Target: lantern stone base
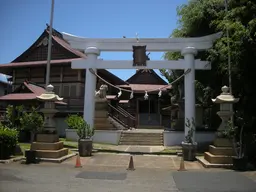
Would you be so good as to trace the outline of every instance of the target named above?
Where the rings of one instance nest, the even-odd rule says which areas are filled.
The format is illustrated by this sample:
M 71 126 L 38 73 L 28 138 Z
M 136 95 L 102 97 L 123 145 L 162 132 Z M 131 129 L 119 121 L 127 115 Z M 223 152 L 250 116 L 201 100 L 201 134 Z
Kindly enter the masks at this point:
M 65 146 L 61 140 L 60 142 L 57 134 L 38 134 L 37 137 L 36 142 L 33 142 L 31 145 L 31 150 L 37 151 L 36 152 L 36 157 L 39 158 L 46 158 L 57 159 L 62 157 L 68 155 L 68 149 L 63 147 Z
M 97 99 L 95 103 L 95 112 L 94 125 L 94 129 L 97 130 L 116 130 L 116 129 L 111 123 L 108 119 L 108 104 L 106 99 Z
M 214 144 L 209 146 L 209 152 L 205 152 L 203 158 L 197 158 L 201 164 L 205 167 L 214 168 L 214 167 L 218 168 L 225 167 L 231 167 L 232 165 L 232 157 L 234 154 L 234 153 L 231 142 L 227 139 L 223 138 L 216 138 L 214 142 Z

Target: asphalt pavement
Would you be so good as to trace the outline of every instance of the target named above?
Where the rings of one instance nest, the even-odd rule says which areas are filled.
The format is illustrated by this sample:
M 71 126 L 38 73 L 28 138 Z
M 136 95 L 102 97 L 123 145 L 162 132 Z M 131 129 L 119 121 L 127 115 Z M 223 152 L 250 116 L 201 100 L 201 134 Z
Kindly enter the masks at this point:
M 127 171 L 124 167 L 118 166 L 95 166 L 85 165 L 81 168 L 76 168 L 68 164 L 63 164 L 43 163 L 32 165 L 21 164 L 17 162 L 18 163 L 0 164 L 0 192 L 77 192 L 81 191 L 98 192 L 184 192 L 256 192 L 256 182 L 251 178 L 256 178 L 252 174 L 249 178 L 245 174 L 231 171 L 221 170 L 199 169 L 192 170 L 181 172 L 175 170 L 154 168 L 139 167 L 134 170 L 136 171 Z

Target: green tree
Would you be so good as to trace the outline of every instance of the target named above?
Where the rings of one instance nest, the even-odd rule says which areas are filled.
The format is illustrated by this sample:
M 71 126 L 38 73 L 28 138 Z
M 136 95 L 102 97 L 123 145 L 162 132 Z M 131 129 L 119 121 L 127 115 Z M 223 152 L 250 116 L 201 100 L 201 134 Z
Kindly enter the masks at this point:
M 215 42 L 213 48 L 207 51 L 199 52 L 196 58 L 210 61 L 213 69 L 209 71 L 196 71 L 196 94 L 197 102 L 204 102 L 201 97 L 204 95 L 207 102 L 210 96 L 217 96 L 220 92 L 221 87 L 224 85 L 228 85 L 228 53 L 230 50 L 231 61 L 232 83 L 232 91 L 234 95 L 241 98 L 241 103 L 237 105 L 237 109 L 244 109 L 245 113 L 256 116 L 256 110 L 254 109 L 256 106 L 256 91 L 255 75 L 256 67 L 255 63 L 256 59 L 256 2 L 251 0 L 239 0 L 241 1 L 231 0 L 228 1 L 228 12 L 225 11 L 225 7 L 224 0 L 192 0 L 187 3 L 177 8 L 177 13 L 179 17 L 178 26 L 170 36 L 173 37 L 195 37 L 207 35 L 222 31 L 223 32 L 223 36 Z M 171 82 L 184 72 L 180 70 L 174 70 L 170 71 L 163 69 L 159 71 Z M 183 86 L 183 80 L 178 83 L 173 85 L 173 93 L 177 95 L 177 99 L 183 94 L 183 90 L 179 89 Z M 169 52 L 164 54 L 164 58 L 170 60 L 178 59 L 183 57 L 178 53 Z M 226 31 L 229 30 L 229 38 L 226 37 Z M 228 49 L 227 42 L 230 42 L 230 49 Z
M 21 120 L 21 128 L 25 130 L 30 131 L 31 135 L 31 144 L 34 140 L 35 134 L 42 130 L 43 129 L 44 121 L 43 116 L 37 112 L 35 108 L 33 107 L 28 111 L 24 112 L 22 117 Z

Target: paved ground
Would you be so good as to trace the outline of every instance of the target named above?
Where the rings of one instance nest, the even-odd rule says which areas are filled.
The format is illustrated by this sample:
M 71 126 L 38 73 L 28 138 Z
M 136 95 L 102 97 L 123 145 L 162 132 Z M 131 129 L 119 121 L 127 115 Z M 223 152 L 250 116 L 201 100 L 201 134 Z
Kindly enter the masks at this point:
M 145 155 L 133 155 L 133 160 L 135 169 L 136 168 L 152 168 L 156 169 L 173 170 L 178 170 L 180 166 L 180 159 L 182 158 L 175 156 L 167 156 Z M 94 156 L 87 158 L 81 158 L 81 162 L 84 167 L 89 166 L 113 167 L 119 167 L 125 170 L 128 166 L 130 158 L 130 154 L 124 155 L 126 154 L 105 154 L 95 153 Z M 186 169 L 192 170 L 197 169 L 203 169 L 202 165 L 197 162 L 186 162 L 185 165 Z M 62 163 L 69 165 L 74 166 L 75 164 L 76 157 L 73 158 Z
M 0 164 L 0 192 L 75 192 L 79 191 L 108 192 L 126 192 L 130 191 L 137 192 L 211 192 L 256 192 L 256 172 L 242 173 L 238 173 L 231 171 L 225 171 L 217 169 L 204 169 L 197 163 L 185 163 L 189 171 L 179 172 L 175 170 L 177 166 L 178 157 L 169 157 L 134 156 L 135 171 L 127 171 L 126 168 L 130 157 L 126 155 L 116 155 L 100 154 L 89 158 L 81 158 L 83 168 L 74 168 L 75 158 L 61 164 L 42 163 L 35 165 L 26 165 L 18 163 L 4 164 Z
M 112 150 L 126 152 L 130 152 L 137 153 L 135 152 L 144 153 L 151 153 L 160 152 L 167 148 L 163 146 L 144 146 L 128 145 L 116 145 L 118 146 L 112 145 L 114 146 L 108 146 L 109 149 Z M 174 148 L 177 149 L 179 149 L 179 147 Z

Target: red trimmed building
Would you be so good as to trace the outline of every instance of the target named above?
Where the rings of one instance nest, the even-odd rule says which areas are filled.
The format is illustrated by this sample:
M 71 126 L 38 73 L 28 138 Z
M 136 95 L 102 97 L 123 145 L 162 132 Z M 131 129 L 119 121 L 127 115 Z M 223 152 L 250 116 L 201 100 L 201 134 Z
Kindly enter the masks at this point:
M 170 127 L 170 115 L 165 113 L 161 109 L 169 105 L 170 99 L 168 93 L 169 86 L 162 89 L 162 97 L 158 97 L 159 89 L 168 84 L 152 70 L 139 70 L 131 77 L 126 82 L 104 69 L 99 69 L 97 72 L 99 76 L 111 83 L 125 89 L 133 90 L 134 94 L 134 98 L 129 100 L 131 94 L 123 92 L 120 98 L 115 97 L 119 90 L 109 87 L 108 91 L 109 107 L 109 115 L 115 120 L 127 127 L 155 128 Z M 67 127 L 64 121 L 65 117 L 71 113 L 83 113 L 84 92 L 85 70 L 81 70 L 71 69 L 71 61 L 87 58 L 84 53 L 71 47 L 63 38 L 61 33 L 53 29 L 52 40 L 52 51 L 50 75 L 50 83 L 54 86 L 54 90 L 59 96 L 64 98 L 65 103 L 57 103 L 56 108 L 60 111 L 56 116 L 56 122 L 58 129 L 60 135 L 64 135 Z M 10 63 L 0 65 L 0 72 L 7 75 L 11 76 L 12 85 L 12 89 L 11 93 L 0 97 L 0 103 L 5 104 L 11 104 L 20 105 L 18 104 L 34 105 L 41 104 L 35 97 L 46 91 L 44 88 L 45 84 L 47 55 L 49 31 L 47 27 L 36 41 L 24 52 Z M 150 99 L 144 100 L 145 90 L 153 90 L 157 90 L 148 93 Z M 97 79 L 97 89 L 104 83 L 99 79 Z
M 85 72 L 84 70 L 79 70 L 71 69 L 71 61 L 87 58 L 84 53 L 72 48 L 63 38 L 61 33 L 53 29 L 52 40 L 52 52 L 50 76 L 50 83 L 54 86 L 54 90 L 59 96 L 64 98 L 65 105 L 57 105 L 56 108 L 60 111 L 56 116 L 56 122 L 60 135 L 64 135 L 66 126 L 64 119 L 69 113 L 83 113 L 84 92 Z M 12 81 L 12 91 L 8 94 L 0 97 L 0 103 L 5 106 L 9 104 L 25 104 L 30 105 L 39 104 L 35 97 L 44 92 L 46 72 L 47 55 L 49 31 L 47 27 L 36 41 L 24 52 L 10 63 L 0 65 L 0 73 L 1 73 L 11 76 L 10 81 Z M 124 81 L 106 70 L 101 69 L 97 71 L 99 76 L 111 83 L 117 85 L 126 84 Z M 98 78 L 97 83 L 97 89 L 103 83 Z M 117 92 L 110 87 L 109 87 L 108 94 Z

